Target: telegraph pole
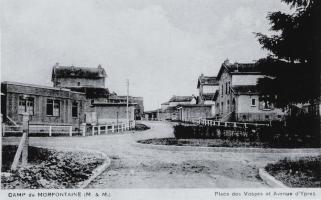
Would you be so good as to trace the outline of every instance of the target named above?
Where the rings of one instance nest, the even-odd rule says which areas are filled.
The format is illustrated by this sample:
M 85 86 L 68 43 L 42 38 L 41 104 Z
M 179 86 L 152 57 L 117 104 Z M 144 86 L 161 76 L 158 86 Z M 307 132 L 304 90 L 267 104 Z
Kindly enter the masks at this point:
M 126 116 L 127 122 L 129 125 L 129 79 L 126 79 L 127 90 L 127 94 L 126 109 Z

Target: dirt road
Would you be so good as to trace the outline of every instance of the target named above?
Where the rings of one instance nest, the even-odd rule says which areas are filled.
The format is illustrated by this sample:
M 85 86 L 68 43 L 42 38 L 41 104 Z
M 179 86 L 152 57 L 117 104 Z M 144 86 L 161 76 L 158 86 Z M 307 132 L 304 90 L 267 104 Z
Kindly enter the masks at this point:
M 165 137 L 173 137 L 173 130 L 170 124 L 163 122 L 143 122 L 152 129 L 141 132 L 129 132 L 125 133 L 83 137 L 54 137 L 30 138 L 31 145 L 68 148 L 90 149 L 105 152 L 112 160 L 110 167 L 104 172 L 93 182 L 89 186 L 89 188 L 218 188 L 235 187 L 239 188 L 244 187 L 268 187 L 257 176 L 259 168 L 264 166 L 268 163 L 280 159 L 274 154 L 248 153 L 215 152 L 179 151 L 171 151 L 141 148 L 133 145 L 135 141 L 142 139 Z M 3 141 L 7 144 L 13 138 L 4 138 Z

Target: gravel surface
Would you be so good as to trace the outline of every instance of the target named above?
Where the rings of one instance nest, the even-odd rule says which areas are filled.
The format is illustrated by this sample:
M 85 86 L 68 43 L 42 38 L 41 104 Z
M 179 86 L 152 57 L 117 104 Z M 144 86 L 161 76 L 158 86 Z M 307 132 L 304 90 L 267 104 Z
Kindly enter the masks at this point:
M 262 180 L 258 178 L 258 169 L 264 167 L 269 163 L 274 162 L 286 156 L 292 156 L 292 154 L 244 153 L 217 152 L 179 151 L 175 151 L 140 148 L 132 144 L 139 140 L 155 138 L 167 138 L 174 137 L 172 125 L 166 122 L 147 122 L 141 122 L 152 128 L 148 130 L 137 132 L 132 131 L 124 133 L 83 137 L 74 137 L 30 138 L 31 144 L 55 147 L 69 147 L 97 150 L 106 153 L 111 159 L 111 166 L 93 181 L 88 188 L 223 188 L 230 187 L 234 188 L 251 187 L 269 187 Z M 6 143 L 15 143 L 14 138 L 3 138 Z

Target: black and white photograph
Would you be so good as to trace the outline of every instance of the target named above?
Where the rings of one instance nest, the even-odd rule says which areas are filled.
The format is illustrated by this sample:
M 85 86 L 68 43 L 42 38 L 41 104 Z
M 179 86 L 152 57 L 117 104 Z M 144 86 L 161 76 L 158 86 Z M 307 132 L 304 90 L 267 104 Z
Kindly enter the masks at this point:
M 304 198 L 317 199 L 315 191 L 321 193 L 320 75 L 321 59 L 321 1 L 316 0 L 133 0 L 2 0 L 1 21 L 1 191 L 14 191 L 6 199 L 25 199 L 18 191 L 57 191 L 57 193 L 37 193 L 39 198 L 52 197 L 59 199 L 59 191 L 88 191 L 101 190 L 100 199 L 108 197 L 107 189 L 184 189 L 188 192 L 194 189 L 213 189 L 214 199 L 230 195 L 220 192 L 216 193 L 214 189 L 266 189 L 300 189 Z M 287 196 L 286 192 L 279 191 L 273 199 Z M 145 199 L 162 199 L 146 193 Z M 239 199 L 250 198 L 245 191 Z M 257 198 L 262 194 L 258 192 L 251 195 Z M 166 199 L 177 199 L 167 194 Z

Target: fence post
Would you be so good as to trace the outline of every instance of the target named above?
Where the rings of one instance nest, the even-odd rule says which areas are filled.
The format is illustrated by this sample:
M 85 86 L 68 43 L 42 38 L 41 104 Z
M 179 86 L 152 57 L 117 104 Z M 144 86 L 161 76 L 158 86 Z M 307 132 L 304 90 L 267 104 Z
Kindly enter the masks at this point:
M 234 124 L 234 128 L 238 127 L 237 126 L 235 121 Z
M 72 126 L 70 126 L 69 129 L 69 136 L 72 137 Z
M 2 136 L 5 136 L 5 124 L 3 122 L 2 127 Z
M 247 124 L 245 123 L 244 122 L 244 127 L 247 128 Z
M 26 133 L 26 137 L 23 150 L 22 153 L 22 166 L 26 166 L 28 161 L 28 154 L 29 138 L 29 113 L 24 113 L 23 116 L 23 132 Z
M 113 122 L 112 125 L 112 130 L 111 128 L 113 134 L 115 131 L 115 127 Z
M 101 133 L 101 129 L 100 131 L 101 127 L 100 125 L 97 126 L 98 130 L 98 135 L 102 134 Z
M 82 127 L 83 128 L 82 132 L 82 136 L 86 136 L 86 124 L 83 124 Z
M 49 126 L 49 137 L 53 136 L 52 135 L 52 126 Z
M 95 129 L 94 131 L 95 127 L 96 126 L 92 125 L 92 136 L 94 136 L 94 133 Z

